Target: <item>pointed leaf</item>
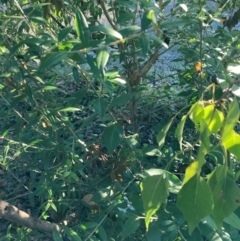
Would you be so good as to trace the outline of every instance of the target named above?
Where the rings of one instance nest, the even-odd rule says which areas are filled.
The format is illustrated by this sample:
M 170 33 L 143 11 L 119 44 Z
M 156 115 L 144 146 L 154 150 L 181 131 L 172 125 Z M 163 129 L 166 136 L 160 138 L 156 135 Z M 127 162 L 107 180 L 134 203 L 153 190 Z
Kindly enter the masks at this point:
M 223 178 L 218 182 L 214 189 L 213 194 L 214 207 L 212 215 L 217 226 L 220 229 L 222 225 L 223 220 L 227 217 L 238 207 L 239 207 L 240 201 L 240 190 L 238 186 L 233 179 L 226 175 L 226 172 L 224 178 Z
M 173 117 L 160 131 L 157 135 L 157 137 L 156 137 L 159 148 L 160 150 L 163 145 L 164 145 L 166 136 L 169 129 L 170 128 L 173 121 Z
M 99 70 L 102 74 L 104 77 L 104 69 L 107 63 L 109 58 L 109 54 L 107 50 L 108 49 L 103 49 L 101 50 L 100 50 L 97 56 L 97 66 Z
M 62 236 L 59 231 L 57 231 L 54 227 L 52 232 L 53 234 L 53 240 L 56 241 L 63 241 Z
M 61 42 L 72 30 L 72 26 L 68 27 L 67 27 L 59 31 L 58 36 L 58 41 Z
M 150 11 L 146 11 L 143 15 L 142 19 L 141 20 L 141 28 L 143 31 L 147 29 L 151 24 L 152 23 L 156 24 L 156 18 L 153 10 L 148 10 Z
M 182 150 L 182 144 L 183 136 L 182 138 L 183 131 L 185 124 L 187 116 L 185 115 L 184 115 L 181 120 L 177 127 L 176 132 L 175 131 L 176 137 L 177 137 L 179 142 L 180 150 Z
M 228 135 L 225 135 L 225 136 L 222 142 L 223 146 L 231 153 L 235 155 L 238 160 L 240 160 L 240 135 L 233 130 L 232 130 L 228 132 Z
M 189 233 L 190 234 L 192 233 L 194 229 L 198 224 L 201 220 L 201 219 L 210 214 L 211 214 L 212 210 L 213 203 L 212 194 L 210 188 L 206 182 L 203 178 L 198 176 L 199 175 L 196 175 L 190 179 L 182 188 L 178 194 L 177 202 L 177 206 L 183 214 L 188 223 Z
M 149 225 L 151 218 L 156 212 L 160 207 L 162 204 L 166 203 L 168 195 L 168 187 L 169 185 L 167 176 L 163 174 L 164 175 L 147 176 L 142 182 L 140 186 L 141 190 L 144 207 L 146 217 L 145 218 L 146 229 L 148 230 Z
M 124 223 L 122 233 L 122 239 L 125 240 L 125 238 L 136 232 L 137 228 L 138 229 L 140 225 L 140 219 L 139 221 L 138 217 L 132 217 L 130 218 Z
M 87 22 L 84 15 L 81 11 L 82 10 L 78 10 L 77 12 L 76 10 L 75 26 L 78 37 L 81 41 L 81 44 L 82 42 L 84 48 L 88 47 L 89 37 L 88 23 Z
M 217 109 L 216 109 L 214 105 L 208 105 L 208 106 L 204 108 L 204 118 L 207 125 L 210 133 L 218 133 L 221 127 L 224 120 L 224 116 L 222 112 Z
M 106 147 L 108 151 L 111 155 L 114 150 L 120 143 L 122 139 L 123 135 L 123 130 L 121 126 L 117 123 L 115 123 L 105 128 L 103 135 L 103 141 L 106 146 Z
M 240 218 L 234 213 L 232 213 L 222 221 L 224 222 L 239 230 L 240 230 Z
M 102 98 L 99 98 L 95 99 L 92 103 L 96 113 L 101 117 L 103 117 L 107 108 L 108 104 L 106 100 Z
M 43 58 L 41 60 L 41 62 L 39 68 L 40 71 L 44 70 L 45 68 L 49 68 L 53 67 L 59 63 L 64 59 L 67 57 L 67 52 L 58 52 L 54 53 L 50 53 L 48 54 Z
M 121 34 L 118 32 L 108 27 L 102 26 L 103 25 L 100 25 L 96 26 L 92 26 L 88 28 L 92 31 L 97 31 L 105 33 L 107 35 L 112 36 L 118 39 L 122 39 L 123 38 Z
M 194 176 L 199 172 L 199 168 L 198 163 L 199 162 L 195 161 L 191 163 L 186 169 L 184 179 L 182 184 L 184 185 L 185 184 Z
M 73 67 L 72 70 L 74 79 L 78 84 L 80 82 L 80 78 L 78 70 L 76 67 Z
M 233 130 L 236 124 L 239 119 L 239 115 L 240 111 L 239 110 L 239 106 L 238 102 L 236 98 L 235 97 L 231 103 L 230 103 L 227 115 L 225 122 L 225 124 L 222 136 L 223 142 L 224 140 L 224 139 L 228 137 L 229 133 Z

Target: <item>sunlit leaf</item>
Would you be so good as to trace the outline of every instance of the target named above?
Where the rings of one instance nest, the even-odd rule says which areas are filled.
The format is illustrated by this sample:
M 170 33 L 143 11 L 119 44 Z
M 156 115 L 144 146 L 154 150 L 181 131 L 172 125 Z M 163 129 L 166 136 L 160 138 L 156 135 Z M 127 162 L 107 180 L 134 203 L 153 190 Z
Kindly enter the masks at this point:
M 144 206 L 145 214 L 145 222 L 147 231 L 152 217 L 160 207 L 162 204 L 166 203 L 169 191 L 168 188 L 169 185 L 167 176 L 163 174 L 164 175 L 157 175 L 146 177 L 142 182 L 140 186 L 141 188 L 142 197 Z
M 185 184 L 194 176 L 199 172 L 199 165 L 197 161 L 195 161 L 191 163 L 186 169 L 184 178 L 183 182 L 183 186 Z
M 223 146 L 230 152 L 235 155 L 238 160 L 240 160 L 240 135 L 233 130 L 229 132 L 227 136 L 226 134 L 225 137 L 222 141 Z
M 239 119 L 240 109 L 239 111 L 239 106 L 238 102 L 236 98 L 234 98 L 232 102 L 230 104 L 228 110 L 227 116 L 225 122 L 224 130 L 223 131 L 222 137 L 223 143 L 225 139 L 228 138 L 229 133 L 231 133 L 234 128 L 236 124 Z
M 111 28 L 100 25 L 96 26 L 92 26 L 88 28 L 92 31 L 97 31 L 105 33 L 107 35 L 112 36 L 118 39 L 122 39 L 123 38 L 121 34 L 115 30 L 111 29 Z
M 182 142 L 183 138 L 182 134 L 183 136 L 183 131 L 185 124 L 187 116 L 185 115 L 184 115 L 179 123 L 178 122 L 177 128 L 175 132 L 176 137 L 177 137 L 179 142 L 180 150 L 182 150 Z

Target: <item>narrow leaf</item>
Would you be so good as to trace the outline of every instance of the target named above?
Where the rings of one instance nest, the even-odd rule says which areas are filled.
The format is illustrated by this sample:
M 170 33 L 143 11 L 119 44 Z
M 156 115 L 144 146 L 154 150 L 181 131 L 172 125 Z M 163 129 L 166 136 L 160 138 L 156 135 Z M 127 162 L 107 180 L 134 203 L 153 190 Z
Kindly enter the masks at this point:
M 51 53 L 47 54 L 44 58 L 41 59 L 41 62 L 39 68 L 40 71 L 44 70 L 44 69 L 53 67 L 59 63 L 64 59 L 67 57 L 67 52 L 57 52 L 55 53 Z
M 175 131 L 176 137 L 177 137 L 179 142 L 180 150 L 182 150 L 182 144 L 183 136 L 182 138 L 183 132 L 183 131 L 185 124 L 187 116 L 185 115 L 184 115 L 181 120 L 177 127 L 176 132 Z
M 93 26 L 89 27 L 90 31 L 97 31 L 105 33 L 107 35 L 112 36 L 118 39 L 122 39 L 123 38 L 121 34 L 118 32 L 108 27 L 102 26 L 103 25 L 99 25 L 97 26 Z
M 170 128 L 173 121 L 173 117 L 160 131 L 157 135 L 157 137 L 156 137 L 159 148 L 160 150 L 163 145 L 164 145 L 166 136 L 169 129 Z

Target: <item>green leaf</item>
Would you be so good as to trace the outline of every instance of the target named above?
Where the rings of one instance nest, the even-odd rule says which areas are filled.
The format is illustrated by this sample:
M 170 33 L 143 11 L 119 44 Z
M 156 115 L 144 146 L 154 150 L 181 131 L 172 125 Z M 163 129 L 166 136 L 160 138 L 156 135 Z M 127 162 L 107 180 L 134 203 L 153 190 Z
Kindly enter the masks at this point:
M 199 170 L 199 163 L 196 161 L 193 162 L 186 168 L 183 182 L 183 185 L 187 183 L 191 178 L 197 174 L 198 174 Z
M 50 53 L 46 55 L 46 56 L 41 59 L 41 62 L 39 67 L 39 71 L 43 71 L 44 69 L 53 67 L 60 63 L 61 61 L 67 57 L 67 52 L 57 52 L 55 53 Z
M 142 48 L 143 56 L 146 56 L 148 54 L 149 48 L 149 40 L 147 36 L 146 35 L 142 35 L 140 38 L 141 48 Z
M 144 12 L 143 16 L 141 20 L 141 27 L 142 31 L 146 30 L 151 24 L 152 23 L 156 24 L 157 22 L 156 23 L 156 18 L 153 10 L 149 10 L 149 11 Z
M 135 14 L 131 12 L 124 12 L 126 13 L 121 13 L 119 17 L 117 18 L 117 22 L 118 24 L 122 24 L 127 21 L 129 21 L 135 18 Z
M 156 137 L 159 148 L 160 150 L 163 145 L 164 145 L 166 136 L 168 131 L 172 124 L 173 121 L 173 117 L 160 131 L 157 135 L 157 137 Z
M 121 34 L 118 32 L 108 27 L 102 26 L 103 25 L 99 25 L 97 26 L 93 26 L 89 27 L 90 31 L 97 31 L 105 33 L 107 35 L 112 36 L 118 39 L 122 39 L 123 38 Z
M 137 231 L 136 230 L 139 228 L 140 224 L 140 221 L 138 217 L 132 217 L 130 218 L 124 223 L 122 233 L 122 240 L 126 240 L 124 239 Z
M 168 179 L 166 175 L 162 174 L 163 175 L 158 175 L 150 176 L 146 177 L 142 182 L 140 186 L 141 188 L 141 192 L 144 206 L 145 214 L 145 219 L 146 229 L 148 230 L 151 219 L 151 218 L 156 212 L 160 207 L 161 205 L 166 203 L 169 192 L 168 187 L 169 186 Z
M 70 228 L 63 225 L 64 226 L 62 226 L 65 233 L 67 234 L 71 241 L 82 241 L 82 240 L 74 230 L 70 229 Z
M 240 230 L 240 219 L 235 213 L 231 213 L 228 217 L 224 218 L 223 222 L 224 222 L 239 230 Z
M 98 228 L 98 232 L 100 237 L 102 241 L 108 241 L 107 235 L 105 231 L 105 230 L 101 224 Z
M 108 49 L 103 49 L 99 51 L 97 57 L 97 66 L 99 70 L 102 74 L 104 77 L 104 69 L 107 63 L 109 58 L 109 54 L 107 50 Z
M 131 99 L 134 95 L 133 93 L 124 93 L 126 94 L 118 95 L 120 96 L 114 98 L 112 101 L 110 105 L 110 108 L 119 106 L 123 105 Z
M 189 234 L 191 234 L 195 228 L 201 220 L 201 219 L 210 214 L 211 214 L 212 210 L 213 204 L 212 194 L 209 186 L 203 178 L 198 176 L 199 175 L 196 175 L 190 179 L 182 188 L 178 194 L 177 201 L 177 206 L 183 214 L 188 224 Z
M 65 108 L 60 108 L 56 109 L 56 111 L 63 112 L 70 112 L 81 111 L 81 109 L 73 107 L 67 107 Z
M 196 102 L 191 108 L 190 113 L 189 111 L 189 116 L 190 118 L 194 123 L 197 130 L 200 130 L 200 126 L 199 125 L 204 118 L 204 107 L 202 103 L 198 102 Z
M 80 78 L 79 73 L 77 67 L 73 67 L 72 70 L 74 79 L 78 84 L 80 82 Z
M 231 153 L 235 155 L 238 160 L 240 160 L 240 135 L 233 130 L 230 130 L 227 136 L 226 134 L 225 137 L 222 141 L 223 146 Z
M 60 231 L 57 231 L 54 227 L 52 233 L 53 233 L 53 237 L 54 241 L 63 241 L 62 236 L 59 232 Z
M 214 133 L 218 133 L 221 127 L 224 120 L 224 114 L 222 112 L 215 108 L 215 105 L 208 105 L 208 106 L 204 108 L 204 118 L 206 122 L 208 129 L 211 134 Z
M 146 235 L 146 237 L 147 241 L 152 241 L 161 240 L 161 233 L 158 227 L 154 227 L 151 225 L 145 235 Z
M 227 217 L 238 207 L 239 207 L 240 201 L 240 191 L 238 186 L 233 179 L 229 177 L 226 173 L 222 173 L 224 176 L 217 183 L 213 191 L 213 196 L 214 206 L 212 215 L 215 222 L 219 230 L 221 228 L 223 220 Z
M 76 10 L 75 26 L 78 37 L 82 44 L 84 48 L 88 47 L 89 37 L 88 23 L 87 22 L 84 15 L 81 11 L 82 10 L 78 10 L 77 12 Z
M 225 125 L 223 130 L 222 139 L 224 142 L 225 138 L 228 138 L 229 133 L 233 130 L 236 124 L 239 119 L 239 115 L 240 111 L 239 110 L 239 106 L 238 102 L 236 98 L 234 98 L 232 102 L 230 104 L 228 110 L 227 116 L 225 121 Z
M 91 55 L 87 55 L 87 61 L 90 67 L 92 72 L 96 78 L 102 77 L 101 76 L 99 70 L 97 66 L 97 64 L 93 57 Z
M 179 124 L 178 123 L 177 128 L 175 134 L 178 139 L 180 148 L 181 151 L 182 149 L 182 144 L 183 136 L 182 138 L 183 131 L 185 124 L 187 116 L 185 115 L 184 115 L 181 120 Z
M 92 103 L 96 113 L 101 117 L 103 117 L 107 108 L 108 104 L 108 103 L 105 99 L 101 98 L 96 98 L 98 99 L 95 99 Z
M 111 155 L 114 150 L 120 143 L 122 139 L 123 135 L 123 131 L 122 126 L 117 123 L 115 123 L 105 128 L 103 135 L 103 141 L 106 146 L 106 147 L 108 151 Z
M 59 31 L 58 36 L 58 41 L 61 42 L 72 30 L 72 26 L 68 27 L 67 27 Z

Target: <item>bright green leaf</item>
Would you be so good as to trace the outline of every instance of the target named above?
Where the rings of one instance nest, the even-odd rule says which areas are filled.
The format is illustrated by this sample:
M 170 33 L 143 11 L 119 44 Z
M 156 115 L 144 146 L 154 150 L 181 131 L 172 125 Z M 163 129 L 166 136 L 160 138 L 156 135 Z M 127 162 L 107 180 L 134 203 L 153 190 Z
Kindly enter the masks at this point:
M 176 133 L 175 131 L 176 137 L 177 137 L 179 142 L 180 150 L 182 150 L 182 144 L 183 136 L 182 138 L 183 131 L 185 124 L 187 116 L 185 115 L 184 115 L 181 120 L 179 124 L 177 126 Z
M 239 112 L 240 114 L 239 106 L 238 102 L 236 98 L 234 98 L 232 102 L 230 104 L 228 110 L 227 116 L 225 122 L 224 130 L 223 131 L 222 138 L 223 142 L 226 138 L 228 138 L 229 133 L 233 130 L 236 124 L 239 119 Z
M 108 49 L 103 49 L 99 51 L 97 57 L 97 66 L 99 70 L 100 70 L 103 75 L 104 75 L 104 69 L 107 63 L 109 58 L 109 54 L 107 50 Z
M 121 34 L 115 30 L 111 29 L 111 28 L 100 25 L 96 26 L 93 26 L 89 27 L 90 31 L 97 31 L 105 33 L 107 35 L 112 36 L 118 39 L 122 39 L 123 38 Z
M 207 125 L 210 133 L 218 133 L 221 127 L 224 120 L 224 116 L 222 112 L 217 109 L 216 109 L 214 105 L 208 105 L 208 106 L 204 108 L 204 118 Z
M 141 28 L 143 31 L 147 29 L 151 24 L 152 23 L 156 24 L 156 18 L 153 10 L 148 10 L 150 11 L 146 11 L 143 15 L 142 19 L 141 20 Z
M 184 178 L 183 182 L 183 186 L 185 184 L 194 176 L 199 172 L 199 163 L 196 161 L 192 162 L 186 169 Z
M 142 182 L 140 186 L 141 188 L 142 197 L 144 206 L 145 214 L 145 222 L 147 230 L 148 230 L 149 224 L 151 220 L 151 218 L 156 212 L 160 207 L 161 205 L 166 203 L 169 192 L 168 187 L 169 185 L 167 176 L 163 174 L 164 175 L 159 175 L 149 176 L 145 178 Z
M 240 160 L 240 135 L 233 130 L 230 130 L 227 136 L 226 134 L 225 137 L 222 141 L 223 146 L 231 153 L 235 155 L 238 160 Z

